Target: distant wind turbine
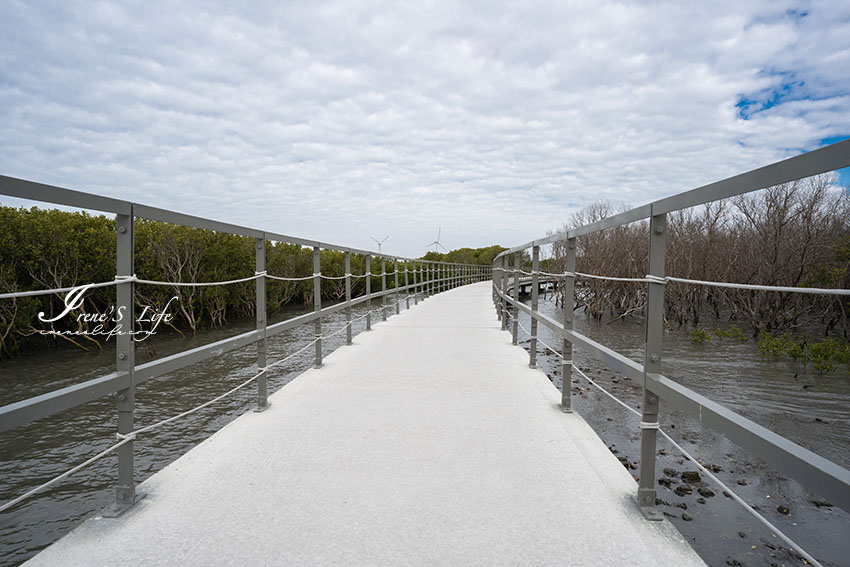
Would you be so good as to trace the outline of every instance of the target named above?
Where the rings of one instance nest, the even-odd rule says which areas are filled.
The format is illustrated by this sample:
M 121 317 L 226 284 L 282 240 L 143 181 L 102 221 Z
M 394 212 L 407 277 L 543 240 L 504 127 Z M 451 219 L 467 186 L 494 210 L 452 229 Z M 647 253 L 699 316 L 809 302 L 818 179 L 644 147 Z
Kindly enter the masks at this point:
M 433 252 L 438 253 L 438 246 L 440 249 L 441 247 L 444 252 L 448 252 L 445 248 L 440 242 L 441 231 L 441 227 L 438 227 L 438 232 L 437 239 L 433 242 L 426 245 L 426 247 L 430 247 L 432 245 L 436 246 L 435 247 Z
M 382 243 L 386 241 L 389 237 L 389 235 L 388 234 L 385 238 L 379 241 L 373 237 L 370 238 L 377 243 L 378 249 L 379 254 L 381 254 L 381 247 Z

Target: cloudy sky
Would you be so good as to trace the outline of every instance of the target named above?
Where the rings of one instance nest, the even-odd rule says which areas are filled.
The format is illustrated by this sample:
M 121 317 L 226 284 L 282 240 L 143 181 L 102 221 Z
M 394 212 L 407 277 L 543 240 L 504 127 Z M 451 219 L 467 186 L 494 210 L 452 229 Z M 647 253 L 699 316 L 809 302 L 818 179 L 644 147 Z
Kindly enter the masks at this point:
M 383 251 L 419 257 L 441 227 L 444 246 L 519 245 L 561 225 L 574 211 L 602 197 L 631 207 L 850 137 L 850 5 L 846 2 L 721 1 L 393 2 L 368 1 L 308 2 L 43 2 L 0 0 L 0 173 L 294 235 L 363 248 L 374 248 L 370 237 L 390 236 Z

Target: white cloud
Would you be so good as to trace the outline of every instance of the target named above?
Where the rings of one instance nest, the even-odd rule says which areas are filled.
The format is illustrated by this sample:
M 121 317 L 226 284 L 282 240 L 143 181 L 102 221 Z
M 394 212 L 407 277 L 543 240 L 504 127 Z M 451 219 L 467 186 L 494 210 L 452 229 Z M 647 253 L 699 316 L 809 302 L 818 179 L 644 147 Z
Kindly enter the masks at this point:
M 699 5 L 675 2 L 529 2 L 508 6 L 493 4 L 347 2 L 215 4 L 131 3 L 65 3 L 47 9 L 34 3 L 7 2 L 0 37 L 0 173 L 113 196 L 279 232 L 367 248 L 373 236 L 392 235 L 384 250 L 405 255 L 421 255 L 441 224 L 446 247 L 518 244 L 558 226 L 576 209 L 601 197 L 636 205 L 817 147 L 822 138 L 850 134 L 850 56 L 850 9 L 837 2 L 730 2 Z M 742 98 L 753 102 L 744 114 L 737 104 Z

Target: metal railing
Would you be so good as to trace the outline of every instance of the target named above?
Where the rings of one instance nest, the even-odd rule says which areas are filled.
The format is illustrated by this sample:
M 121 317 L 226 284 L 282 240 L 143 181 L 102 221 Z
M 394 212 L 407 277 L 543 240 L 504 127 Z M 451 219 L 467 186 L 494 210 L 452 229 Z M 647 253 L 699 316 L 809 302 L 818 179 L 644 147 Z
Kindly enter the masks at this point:
M 25 199 L 114 214 L 116 219 L 116 281 L 107 284 L 116 286 L 116 311 L 122 309 L 129 314 L 129 327 L 116 336 L 116 372 L 74 385 L 0 407 L 0 433 L 67 410 L 110 394 L 116 394 L 119 442 L 112 447 L 118 454 L 118 474 L 115 505 L 109 514 L 117 516 L 136 502 L 136 484 L 134 476 L 134 436 L 142 430 L 134 430 L 135 396 L 136 385 L 213 357 L 250 345 L 256 345 L 258 373 L 243 386 L 256 379 L 257 384 L 257 412 L 268 407 L 266 369 L 281 362 L 268 364 L 266 346 L 267 338 L 303 324 L 314 323 L 315 367 L 322 367 L 323 316 L 345 310 L 346 345 L 352 344 L 352 307 L 366 303 L 366 331 L 371 329 L 372 301 L 380 298 L 382 319 L 386 321 L 388 308 L 387 297 L 395 295 L 394 311 L 399 314 L 402 301 L 409 309 L 411 297 L 415 304 L 422 298 L 459 286 L 491 278 L 491 268 L 487 266 L 439 262 L 393 256 L 245 227 L 149 206 L 0 175 L 0 194 Z M 256 287 L 256 326 L 254 330 L 142 364 L 136 364 L 133 333 L 134 327 L 134 287 L 135 283 L 161 283 L 136 279 L 134 260 L 134 219 L 146 219 L 255 238 L 255 275 Z M 266 284 L 268 279 L 313 280 L 313 308 L 312 312 L 269 325 L 266 301 Z M 268 274 L 266 270 L 266 245 L 270 242 L 283 242 L 313 249 L 313 275 L 305 278 L 288 278 Z M 345 301 L 322 308 L 321 279 L 345 279 Z M 320 253 L 321 249 L 344 252 L 345 276 L 337 277 L 322 274 Z M 365 273 L 359 276 L 351 273 L 351 254 L 365 255 Z M 352 278 L 365 278 L 365 294 L 352 298 Z M 387 261 L 394 265 L 394 288 L 387 289 Z M 381 258 L 381 274 L 371 274 L 372 260 Z M 381 276 L 381 291 L 372 291 L 372 276 Z M 75 471 L 107 453 L 106 451 L 70 470 Z M 17 503 L 20 498 L 3 506 Z
M 511 329 L 513 344 L 518 344 L 518 316 L 520 311 L 530 316 L 530 366 L 536 366 L 538 324 L 543 324 L 562 338 L 562 408 L 569 413 L 573 347 L 579 347 L 604 364 L 642 384 L 640 469 L 637 502 L 646 519 L 660 520 L 662 515 L 656 508 L 655 473 L 659 402 L 660 398 L 697 418 L 704 424 L 717 430 L 746 450 L 758 456 L 850 512 L 850 471 L 775 433 L 664 376 L 662 372 L 662 341 L 664 318 L 666 223 L 668 213 L 755 191 L 850 166 L 850 139 L 823 148 L 611 216 L 590 224 L 561 232 L 509 249 L 494 259 L 493 297 L 503 330 L 508 330 L 508 320 L 512 319 Z M 577 238 L 649 218 L 649 255 L 646 278 L 636 279 L 648 285 L 645 323 L 646 341 L 643 365 L 573 330 L 575 287 L 576 275 Z M 538 282 L 540 277 L 540 247 L 555 242 L 565 242 L 565 273 L 559 274 L 564 286 L 563 318 L 560 322 L 538 311 Z M 517 292 L 522 270 L 522 252 L 531 249 L 532 298 L 530 306 L 520 303 Z M 837 293 L 850 293 L 839 289 Z

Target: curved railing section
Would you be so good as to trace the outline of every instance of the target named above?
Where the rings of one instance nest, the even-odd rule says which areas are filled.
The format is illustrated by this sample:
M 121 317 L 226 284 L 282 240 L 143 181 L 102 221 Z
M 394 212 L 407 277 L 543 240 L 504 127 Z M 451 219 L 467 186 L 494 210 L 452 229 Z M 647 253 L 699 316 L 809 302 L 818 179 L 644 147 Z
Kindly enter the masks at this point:
M 563 358 L 562 408 L 570 412 L 570 379 L 573 371 L 580 372 L 572 363 L 573 348 L 579 348 L 614 370 L 642 384 L 640 469 L 637 502 L 647 519 L 660 520 L 663 516 L 656 508 L 655 473 L 659 399 L 696 417 L 705 425 L 715 429 L 740 446 L 763 459 L 844 509 L 850 512 L 850 471 L 779 435 L 664 376 L 662 372 L 662 347 L 665 283 L 674 281 L 698 285 L 732 286 L 747 289 L 780 289 L 771 287 L 688 280 L 665 275 L 666 232 L 667 214 L 674 212 L 836 170 L 850 166 L 850 139 L 835 144 L 611 216 L 590 224 L 559 232 L 507 250 L 494 259 L 493 297 L 503 330 L 510 328 L 514 345 L 518 343 L 519 312 L 530 316 L 530 366 L 536 366 L 538 324 L 545 325 L 561 338 L 560 351 L 547 347 Z M 575 331 L 573 327 L 576 279 L 581 277 L 634 281 L 645 284 L 647 296 L 645 319 L 646 344 L 643 365 Z M 646 278 L 620 278 L 576 272 L 577 239 L 594 233 L 649 218 L 649 253 Z M 560 279 L 564 292 L 563 319 L 558 321 L 538 310 L 538 283 L 544 277 Z M 557 274 L 540 272 L 540 247 L 557 242 L 562 243 L 565 254 L 565 272 Z M 781 288 L 785 291 L 849 295 L 850 290 L 835 289 Z M 531 306 L 520 303 L 518 291 L 523 282 L 531 282 Z M 522 257 L 524 252 L 531 257 L 531 272 L 523 270 Z
M 136 364 L 132 333 L 136 315 L 128 317 L 129 328 L 116 336 L 116 369 L 113 373 L 0 407 L 0 432 L 4 432 L 81 405 L 110 394 L 116 394 L 118 419 L 117 443 L 27 493 L 0 504 L 0 512 L 12 507 L 110 453 L 118 453 L 118 474 L 115 505 L 107 515 L 118 515 L 133 505 L 137 497 L 134 476 L 134 443 L 137 436 L 197 411 L 255 382 L 257 395 L 256 407 L 259 412 L 268 407 L 267 374 L 270 369 L 313 347 L 316 367 L 322 366 L 322 339 L 345 332 L 347 345 L 352 344 L 352 307 L 366 303 L 366 330 L 370 330 L 373 315 L 386 319 L 389 312 L 399 313 L 402 304 L 409 308 L 411 303 L 451 288 L 491 278 L 491 268 L 487 266 L 430 261 L 393 256 L 245 227 L 149 206 L 4 176 L 0 176 L 0 194 L 57 205 L 63 205 L 116 215 L 116 275 L 113 281 L 93 283 L 86 288 L 116 286 L 116 310 L 134 314 L 134 290 L 137 285 L 197 286 L 225 285 L 254 281 L 256 289 L 256 328 L 248 332 L 143 364 Z M 211 282 L 164 282 L 136 278 L 134 259 L 134 225 L 136 219 L 146 219 L 253 238 L 256 244 L 254 275 L 236 280 Z M 197 363 L 252 344 L 257 348 L 257 372 L 249 379 L 227 392 L 197 407 L 153 424 L 137 428 L 134 419 L 136 385 Z M 267 280 L 313 281 L 313 311 L 269 326 L 266 300 Z M 292 277 L 267 272 L 266 245 L 270 242 L 281 242 L 313 249 L 313 274 L 305 277 Z M 270 337 L 300 325 L 314 324 L 314 341 L 280 360 L 268 361 L 266 341 Z M 322 307 L 322 279 L 345 279 L 345 301 L 329 306 Z M 320 250 L 344 252 L 345 275 L 337 276 L 322 273 Z M 0 301 L 27 296 L 69 292 L 80 289 L 75 287 L 1 294 Z M 344 310 L 346 324 L 335 330 L 325 329 L 322 317 Z M 365 274 L 352 274 L 351 254 L 365 255 Z M 365 294 L 352 298 L 352 280 L 365 277 Z M 372 290 L 372 279 L 380 276 L 381 290 Z M 380 261 L 380 272 L 373 272 L 373 261 Z M 394 277 L 392 288 L 387 285 L 387 276 Z M 381 307 L 372 310 L 372 303 L 378 299 Z

